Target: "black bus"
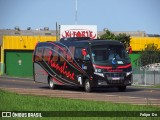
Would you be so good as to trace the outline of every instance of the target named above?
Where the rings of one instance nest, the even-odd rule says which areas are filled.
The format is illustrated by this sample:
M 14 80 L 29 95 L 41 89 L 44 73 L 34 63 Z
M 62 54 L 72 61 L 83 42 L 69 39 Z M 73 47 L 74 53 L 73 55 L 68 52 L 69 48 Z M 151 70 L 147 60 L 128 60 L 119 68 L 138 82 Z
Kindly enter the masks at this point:
M 33 55 L 33 61 L 34 81 L 38 82 L 47 83 L 52 90 L 58 85 L 75 86 L 84 87 L 86 92 L 90 92 L 94 87 L 108 87 L 106 86 L 117 87 L 121 91 L 125 91 L 127 86 L 131 85 L 132 81 L 132 68 L 130 59 L 128 54 L 124 46 L 121 42 L 112 40 L 94 40 L 87 38 L 64 38 L 59 41 L 55 42 L 41 42 L 36 45 Z

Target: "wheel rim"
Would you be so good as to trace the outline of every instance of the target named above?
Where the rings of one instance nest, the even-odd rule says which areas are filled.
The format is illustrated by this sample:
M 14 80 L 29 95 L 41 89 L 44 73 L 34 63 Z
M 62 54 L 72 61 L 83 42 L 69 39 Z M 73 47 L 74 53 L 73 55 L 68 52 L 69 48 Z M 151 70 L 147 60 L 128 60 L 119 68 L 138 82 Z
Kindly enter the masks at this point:
M 54 83 L 53 82 L 51 78 L 50 80 L 50 87 L 52 88 Z
M 86 90 L 89 90 L 90 88 L 90 84 L 88 80 L 86 83 Z

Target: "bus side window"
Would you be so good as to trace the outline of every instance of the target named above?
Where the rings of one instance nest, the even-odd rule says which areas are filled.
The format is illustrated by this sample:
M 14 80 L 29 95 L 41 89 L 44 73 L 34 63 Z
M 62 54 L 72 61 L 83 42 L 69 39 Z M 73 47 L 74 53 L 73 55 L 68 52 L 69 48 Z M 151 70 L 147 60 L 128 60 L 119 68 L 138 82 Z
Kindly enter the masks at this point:
M 57 53 L 59 49 L 58 47 L 54 46 L 53 50 L 54 48 L 54 50 L 52 54 L 53 54 L 52 61 L 57 62 L 58 60 L 58 53 Z M 54 52 L 55 51 L 57 52 Z
M 68 50 L 64 47 L 61 48 L 65 51 L 63 51 L 59 49 L 60 57 L 60 62 L 64 62 L 66 58 L 66 55 L 67 51 L 65 50 Z
M 75 51 L 74 58 L 77 60 L 83 60 L 82 49 L 83 48 L 76 48 Z
M 51 60 L 52 52 L 52 50 L 48 48 L 45 48 L 44 51 L 43 59 L 48 62 L 49 61 Z
M 75 47 L 74 46 L 70 46 L 68 51 L 67 54 L 67 59 L 69 62 L 73 62 L 72 56 L 74 56 Z
M 38 47 L 36 48 L 35 57 L 35 61 L 42 61 L 43 49 L 42 47 Z

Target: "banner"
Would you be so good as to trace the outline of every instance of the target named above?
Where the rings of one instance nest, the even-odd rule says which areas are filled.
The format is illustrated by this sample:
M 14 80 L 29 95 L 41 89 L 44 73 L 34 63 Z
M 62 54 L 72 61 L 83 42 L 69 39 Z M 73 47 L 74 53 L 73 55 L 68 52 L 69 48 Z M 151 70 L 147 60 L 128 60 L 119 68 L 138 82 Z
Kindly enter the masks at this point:
M 90 37 L 92 39 L 96 39 L 97 37 L 97 26 L 95 25 L 61 25 L 60 28 L 60 38 L 71 37 Z

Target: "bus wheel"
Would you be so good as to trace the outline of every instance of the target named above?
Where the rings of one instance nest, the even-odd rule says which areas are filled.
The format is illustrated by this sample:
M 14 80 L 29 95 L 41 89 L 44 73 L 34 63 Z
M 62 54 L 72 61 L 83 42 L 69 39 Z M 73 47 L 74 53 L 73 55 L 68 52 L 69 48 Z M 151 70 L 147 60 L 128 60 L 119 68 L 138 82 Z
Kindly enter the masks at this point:
M 55 85 L 52 79 L 53 78 L 49 78 L 49 88 L 51 89 L 55 89 Z
M 118 89 L 120 92 L 125 92 L 126 90 L 126 86 L 119 86 Z
M 85 85 L 84 85 L 86 93 L 87 92 L 91 92 L 92 89 L 91 88 L 90 83 L 88 79 L 85 80 Z

